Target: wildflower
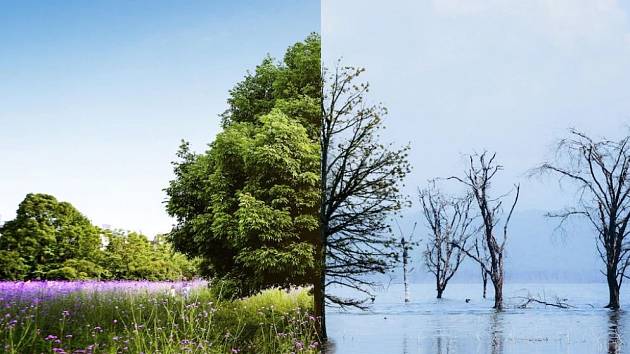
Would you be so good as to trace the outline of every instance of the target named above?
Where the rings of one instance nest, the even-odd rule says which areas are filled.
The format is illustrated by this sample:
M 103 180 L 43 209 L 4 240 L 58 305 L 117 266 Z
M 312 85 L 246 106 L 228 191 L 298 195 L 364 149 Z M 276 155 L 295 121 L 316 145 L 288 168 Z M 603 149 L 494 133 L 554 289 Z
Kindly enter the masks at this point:
M 46 341 L 51 341 L 57 339 L 58 337 L 54 335 L 49 335 L 46 337 L 45 338 Z
M 295 341 L 294 344 L 295 348 L 299 350 L 303 349 L 304 347 L 304 343 L 301 341 Z
M 236 348 L 232 348 L 231 350 L 232 351 L 230 352 L 235 354 L 240 352 L 240 350 Z

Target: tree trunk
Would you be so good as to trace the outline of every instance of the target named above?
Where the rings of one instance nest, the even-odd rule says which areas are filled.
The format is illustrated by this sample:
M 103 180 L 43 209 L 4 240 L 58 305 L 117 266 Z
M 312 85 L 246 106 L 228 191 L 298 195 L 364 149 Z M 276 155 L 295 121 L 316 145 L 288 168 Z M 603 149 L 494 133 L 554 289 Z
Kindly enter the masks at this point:
M 502 310 L 503 308 L 503 279 L 501 278 L 494 281 L 493 280 L 494 292 L 494 308 L 497 310 Z
M 315 314 L 319 322 L 319 327 L 318 325 L 320 339 L 324 342 L 327 338 L 326 324 L 325 301 L 325 278 L 324 271 L 322 271 L 319 279 L 314 282 L 314 308 Z
M 326 216 L 326 207 L 327 197 L 326 193 L 328 180 L 327 170 L 328 164 L 328 154 L 329 142 L 322 129 L 320 136 L 321 157 L 320 166 L 320 185 L 319 226 L 319 239 L 316 245 L 316 261 L 318 265 L 316 271 L 318 273 L 314 282 L 314 299 L 315 303 L 314 310 L 319 321 L 318 332 L 321 341 L 325 343 L 327 341 L 325 297 L 326 291 L 326 278 L 327 252 L 328 220 Z
M 404 293 L 404 302 L 406 303 L 410 302 L 410 297 L 408 280 L 407 275 L 408 269 L 407 271 L 408 259 L 408 252 L 406 243 L 404 237 L 402 238 L 403 256 L 403 271 Z
M 606 308 L 615 309 L 620 309 L 620 289 L 617 279 L 616 275 L 617 271 L 614 269 L 607 269 L 607 280 L 609 291 L 609 302 Z
M 406 303 L 410 302 L 410 298 L 409 287 L 407 276 L 407 270 L 406 261 L 403 266 L 403 268 L 404 276 L 403 274 L 404 280 L 403 278 L 404 286 L 404 302 Z
M 442 296 L 444 289 L 438 287 L 437 292 L 437 299 L 441 299 L 442 297 Z
M 320 227 L 319 241 L 316 245 L 317 266 L 315 270 L 316 274 L 313 281 L 313 295 L 315 315 L 318 321 L 318 334 L 322 342 L 327 341 L 326 320 L 325 296 L 326 292 L 326 255 L 325 236 L 326 231 L 325 227 Z

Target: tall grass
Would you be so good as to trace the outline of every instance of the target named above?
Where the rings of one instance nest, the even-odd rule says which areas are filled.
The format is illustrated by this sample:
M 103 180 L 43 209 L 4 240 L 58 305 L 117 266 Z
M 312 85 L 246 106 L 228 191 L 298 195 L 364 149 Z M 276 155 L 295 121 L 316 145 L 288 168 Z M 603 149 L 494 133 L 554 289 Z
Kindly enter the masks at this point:
M 316 334 L 316 319 L 310 315 L 312 300 L 308 292 L 302 289 L 287 291 L 276 289 L 268 290 L 249 298 L 232 301 L 218 301 L 207 287 L 201 287 L 184 294 L 137 292 L 77 292 L 39 302 L 22 299 L 0 299 L 0 349 L 7 353 L 193 353 L 319 353 L 319 341 Z

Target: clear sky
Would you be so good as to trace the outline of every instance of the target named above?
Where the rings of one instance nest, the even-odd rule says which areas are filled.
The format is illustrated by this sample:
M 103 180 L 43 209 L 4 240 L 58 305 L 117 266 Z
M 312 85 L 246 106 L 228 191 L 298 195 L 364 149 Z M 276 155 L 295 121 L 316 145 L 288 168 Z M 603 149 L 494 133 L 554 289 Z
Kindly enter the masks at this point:
M 602 267 L 594 247 L 594 234 L 588 225 L 577 221 L 568 228 L 566 234 L 555 232 L 557 222 L 543 218 L 544 211 L 560 208 L 574 197 L 569 185 L 561 189 L 555 181 L 526 178 L 527 171 L 552 155 L 552 144 L 573 126 L 595 136 L 619 137 L 630 121 L 630 2 L 607 0 L 403 0 L 391 1 L 369 0 L 322 0 L 322 54 L 324 62 L 330 64 L 342 56 L 344 64 L 366 67 L 365 77 L 372 83 L 371 100 L 383 102 L 389 109 L 385 138 L 398 144 L 410 143 L 413 172 L 407 180 L 406 192 L 416 201 L 416 188 L 431 178 L 461 174 L 466 166 L 461 155 L 485 149 L 498 152 L 497 158 L 506 168 L 493 185 L 495 196 L 509 191 L 514 183 L 521 183 L 521 198 L 511 225 L 506 266 L 508 276 L 523 280 L 550 281 L 589 281 L 602 278 L 598 272 Z M 417 201 L 413 209 L 404 210 L 403 224 L 410 227 L 414 221 L 422 222 Z M 478 269 L 468 261 L 460 275 L 478 279 Z M 413 263 L 420 264 L 420 248 L 414 251 Z M 426 240 L 426 229 L 419 228 L 417 234 Z M 444 187 L 457 191 L 456 181 Z M 424 276 L 422 271 L 413 276 Z
M 522 184 L 521 210 L 559 207 L 563 203 L 555 183 L 544 183 L 526 178 L 525 173 L 550 155 L 552 143 L 565 134 L 568 127 L 575 127 L 595 136 L 604 135 L 616 138 L 630 119 L 630 2 L 610 0 L 595 1 L 587 0 L 401 0 L 392 2 L 375 0 L 323 0 L 322 5 L 323 61 L 330 63 L 338 57 L 344 57 L 344 63 L 367 68 L 366 78 L 372 83 L 372 99 L 383 102 L 391 111 L 387 122 L 389 139 L 400 143 L 411 142 L 411 160 L 414 170 L 408 181 L 408 192 L 414 194 L 416 187 L 435 177 L 446 177 L 463 172 L 462 154 L 485 149 L 496 151 L 505 171 L 496 185 L 498 192 L 507 192 L 515 181 Z
M 149 235 L 169 231 L 172 221 L 164 211 L 164 189 L 172 175 L 171 163 L 181 139 L 189 140 L 195 150 L 203 150 L 218 131 L 218 114 L 224 110 L 228 90 L 268 53 L 275 57 L 281 57 L 286 47 L 320 29 L 320 4 L 318 0 L 222 1 L 0 1 L 0 215 L 2 220 L 12 219 L 19 203 L 28 192 L 48 193 L 73 204 L 96 224 L 141 231 Z

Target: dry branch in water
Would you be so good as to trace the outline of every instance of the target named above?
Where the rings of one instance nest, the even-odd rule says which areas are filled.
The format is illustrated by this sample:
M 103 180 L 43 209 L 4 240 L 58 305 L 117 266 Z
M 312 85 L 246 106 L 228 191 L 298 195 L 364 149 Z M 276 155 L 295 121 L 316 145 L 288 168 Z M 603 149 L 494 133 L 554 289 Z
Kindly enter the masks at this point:
M 533 303 L 564 309 L 575 308 L 575 307 L 565 302 L 567 299 L 561 299 L 557 296 L 554 300 L 554 302 L 550 302 L 543 299 L 537 298 L 530 295 L 523 297 L 516 297 L 525 301 L 521 304 L 516 307 L 518 308 L 525 309 L 529 305 Z

